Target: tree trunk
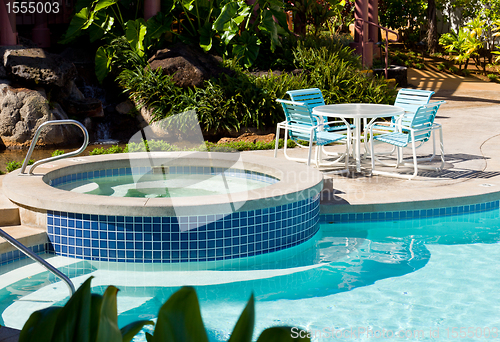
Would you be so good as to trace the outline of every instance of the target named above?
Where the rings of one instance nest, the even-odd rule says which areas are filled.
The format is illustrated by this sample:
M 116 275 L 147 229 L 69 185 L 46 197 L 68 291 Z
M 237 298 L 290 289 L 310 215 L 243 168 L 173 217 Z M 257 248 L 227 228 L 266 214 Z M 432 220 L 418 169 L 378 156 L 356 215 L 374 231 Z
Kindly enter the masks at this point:
M 437 36 L 437 29 L 436 8 L 436 4 L 435 0 L 428 0 L 428 9 L 427 13 L 428 23 L 427 40 L 429 52 L 433 53 L 437 52 L 438 45 Z

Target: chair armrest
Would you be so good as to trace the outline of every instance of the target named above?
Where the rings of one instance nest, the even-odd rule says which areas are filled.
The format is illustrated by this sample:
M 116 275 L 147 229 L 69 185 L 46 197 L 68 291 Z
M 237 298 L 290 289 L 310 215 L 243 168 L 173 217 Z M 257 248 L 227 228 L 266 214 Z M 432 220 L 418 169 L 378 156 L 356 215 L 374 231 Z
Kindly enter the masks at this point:
M 276 99 L 277 102 L 282 103 L 293 105 L 295 105 L 305 107 L 309 109 L 309 107 L 306 103 L 302 102 L 288 100 L 280 99 Z

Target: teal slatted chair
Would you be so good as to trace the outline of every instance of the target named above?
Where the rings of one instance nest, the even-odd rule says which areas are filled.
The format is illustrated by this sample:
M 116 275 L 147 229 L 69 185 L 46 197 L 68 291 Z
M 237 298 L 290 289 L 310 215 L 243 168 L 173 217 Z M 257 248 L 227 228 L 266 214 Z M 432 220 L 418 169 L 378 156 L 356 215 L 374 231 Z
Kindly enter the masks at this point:
M 414 89 L 401 88 L 399 91 L 395 101 L 394 106 L 401 107 L 405 109 L 405 115 L 411 115 L 415 114 L 418 108 L 422 105 L 428 104 L 432 95 L 435 94 L 433 91 Z M 373 126 L 375 132 L 379 131 L 383 131 L 392 130 L 394 125 L 399 117 L 392 117 L 390 123 L 381 122 Z
M 308 149 L 309 149 L 307 159 L 303 158 L 290 157 L 287 153 L 287 143 L 284 144 L 284 154 L 287 159 L 296 161 L 305 162 L 309 165 L 311 164 L 312 150 L 313 145 L 316 145 L 315 160 L 316 167 L 334 165 L 339 163 L 343 158 L 345 162 L 345 169 L 339 172 L 348 172 L 348 154 L 350 143 L 348 138 L 350 135 L 350 127 L 347 128 L 348 132 L 348 136 L 332 132 L 324 131 L 325 124 L 318 124 L 317 118 L 313 116 L 306 103 L 279 99 L 277 100 L 282 106 L 286 120 L 278 124 L 276 135 L 275 152 L 274 157 L 277 158 L 278 142 L 281 128 L 285 130 L 285 142 L 288 137 L 295 142 L 302 140 L 309 142 Z M 334 142 L 346 142 L 346 152 L 334 161 L 323 163 L 322 158 L 321 147 Z
M 293 90 L 285 92 L 290 96 L 292 101 L 305 103 L 307 105 L 311 112 L 314 107 L 318 106 L 325 105 L 325 102 L 321 90 L 317 88 L 309 88 L 307 89 Z M 344 122 L 340 121 L 327 121 L 332 118 L 322 117 L 323 122 L 326 123 L 325 130 L 331 132 L 338 132 L 347 130 L 348 125 L 350 129 L 354 129 L 354 125 L 345 124 Z
M 426 90 L 412 89 L 408 89 L 404 88 L 399 90 L 397 97 L 394 104 L 396 106 L 404 108 L 406 113 L 416 113 L 417 109 L 422 105 L 428 104 L 432 95 L 436 92 Z
M 439 130 L 440 140 L 441 165 L 437 167 L 420 166 L 423 168 L 437 170 L 441 170 L 444 165 L 444 151 L 441 125 L 434 123 L 435 116 L 440 106 L 446 102 L 441 101 L 419 106 L 415 114 L 404 115 L 400 117 L 394 126 L 395 130 L 383 134 L 377 135 L 373 135 L 373 125 L 370 129 L 370 136 L 373 138 L 371 142 L 371 155 L 376 156 L 374 150 L 374 141 L 377 141 L 395 146 L 397 151 L 397 158 L 396 162 L 393 166 L 398 167 L 412 165 L 414 170 L 412 175 L 381 171 L 375 170 L 375 161 L 382 162 L 375 157 L 372 157 L 372 170 L 373 174 L 387 175 L 392 176 L 411 179 L 417 175 L 418 171 L 418 161 L 432 161 L 435 155 L 434 151 L 431 157 L 421 158 L 417 158 L 416 152 L 416 148 L 428 141 L 435 130 Z M 406 163 L 403 158 L 403 152 L 402 148 L 410 146 L 411 144 L 412 152 L 412 163 Z M 383 162 L 381 163 L 385 165 L 390 165 Z

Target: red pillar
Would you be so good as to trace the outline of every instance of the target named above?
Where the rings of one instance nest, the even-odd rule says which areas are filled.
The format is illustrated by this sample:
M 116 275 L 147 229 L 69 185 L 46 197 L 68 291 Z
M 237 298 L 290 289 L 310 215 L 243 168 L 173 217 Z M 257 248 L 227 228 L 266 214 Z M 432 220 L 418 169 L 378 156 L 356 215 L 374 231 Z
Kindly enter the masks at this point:
M 372 2 L 374 0 L 355 0 L 355 19 L 363 19 L 361 20 L 355 20 L 355 42 L 351 44 L 351 47 L 355 49 L 358 54 L 362 55 L 363 63 L 367 68 L 371 67 L 373 59 L 373 42 L 369 42 L 369 25 L 365 22 L 369 22 L 368 12 L 369 14 L 369 2 Z
M 47 26 L 47 13 L 37 13 L 35 16 L 35 25 L 32 31 L 32 40 L 41 48 L 46 48 L 50 47 L 50 31 Z
M 144 3 L 144 19 L 147 20 L 152 17 L 156 15 L 157 13 L 161 11 L 161 0 L 145 0 Z
M 0 45 L 12 46 L 17 44 L 16 19 L 16 15 L 12 11 L 12 5 L 13 1 L 5 0 L 0 0 Z M 10 2 L 11 13 L 8 13 L 7 3 Z
M 379 49 L 378 49 L 376 44 L 379 40 L 378 32 L 379 34 L 379 28 L 371 24 L 368 29 L 369 30 L 368 41 L 373 43 L 373 56 L 380 57 Z M 378 0 L 370 0 L 368 6 L 368 21 L 378 25 L 379 24 L 378 19 Z

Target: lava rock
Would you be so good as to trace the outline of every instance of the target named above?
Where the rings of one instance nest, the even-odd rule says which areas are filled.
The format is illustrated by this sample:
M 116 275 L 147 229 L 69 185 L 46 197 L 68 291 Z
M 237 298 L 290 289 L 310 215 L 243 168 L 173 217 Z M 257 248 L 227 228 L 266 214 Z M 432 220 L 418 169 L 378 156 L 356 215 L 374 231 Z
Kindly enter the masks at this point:
M 56 103 L 49 103 L 43 91 L 34 90 L 23 88 L 14 88 L 4 84 L 0 89 L 0 136 L 1 144 L 8 148 L 11 147 L 28 147 L 36 131 L 41 124 L 50 120 L 67 119 L 68 117 L 62 108 Z M 53 145 L 63 143 L 73 143 L 82 135 L 78 128 L 70 126 L 58 126 L 48 126 L 42 131 L 37 145 Z
M 18 48 L 16 49 L 6 49 L 3 55 L 3 63 L 7 73 L 10 77 L 25 86 L 56 86 L 62 88 L 70 86 L 70 82 L 76 78 L 77 72 L 74 65 L 58 55 L 45 52 L 43 49 L 37 48 L 30 49 Z
M 169 75 L 173 75 L 173 79 L 176 85 L 180 87 L 202 87 L 204 81 L 214 77 L 218 77 L 222 72 L 231 75 L 235 74 L 231 70 L 221 67 L 221 59 L 212 55 L 207 54 L 202 50 L 198 48 L 179 43 L 170 48 L 157 51 L 155 55 L 149 59 L 149 66 L 154 70 L 161 68 L 163 73 Z

